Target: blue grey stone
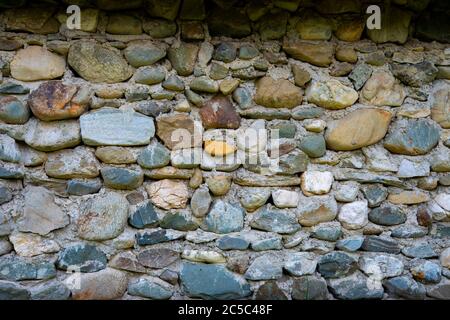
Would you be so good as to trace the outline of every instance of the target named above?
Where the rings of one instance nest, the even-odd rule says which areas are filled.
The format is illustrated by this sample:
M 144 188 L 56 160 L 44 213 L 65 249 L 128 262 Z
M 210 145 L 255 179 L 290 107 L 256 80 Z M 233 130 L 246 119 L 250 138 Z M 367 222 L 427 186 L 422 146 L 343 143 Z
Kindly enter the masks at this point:
M 0 185 L 0 205 L 10 201 L 13 197 L 11 193 L 7 187 L 3 186 Z
M 0 178 L 5 179 L 22 179 L 24 176 L 24 167 L 18 164 L 8 163 L 1 161 L 0 162 Z
M 407 276 L 401 276 L 395 277 L 384 281 L 384 285 L 388 293 L 407 299 L 417 300 L 421 300 L 425 299 L 426 292 L 425 288 L 422 284 L 418 283 L 411 278 Z
M 403 210 L 397 207 L 389 205 L 389 206 L 375 208 L 370 211 L 368 217 L 370 221 L 376 224 L 387 226 L 391 226 L 401 224 L 406 221 L 407 217 Z
M 217 240 L 217 245 L 219 249 L 224 250 L 245 250 L 249 247 L 250 243 L 245 239 L 241 237 L 236 236 L 232 236 L 226 235 Z
M 400 248 L 396 240 L 390 238 L 378 236 L 367 236 L 364 241 L 362 247 L 363 251 L 376 252 L 381 252 L 392 253 L 396 254 L 400 252 Z
M 151 169 L 163 167 L 170 163 L 170 152 L 168 149 L 158 142 L 146 147 L 139 155 L 137 159 L 138 164 L 142 167 L 147 169 Z
M 190 297 L 208 299 L 238 299 L 246 297 L 251 294 L 250 286 L 242 277 L 227 270 L 225 266 L 216 264 L 183 263 L 180 274 L 180 279 L 184 292 Z
M 251 248 L 255 251 L 277 250 L 279 250 L 283 249 L 282 241 L 281 237 L 271 237 L 273 238 L 264 239 L 257 241 L 256 241 L 251 244 Z
M 418 238 L 426 236 L 428 234 L 428 230 L 427 228 L 411 225 L 403 225 L 392 230 L 391 235 L 391 237 L 398 238 Z
M 0 97 L 0 120 L 10 124 L 23 124 L 27 122 L 30 116 L 30 111 L 27 105 L 23 103 L 15 97 L 9 96 L 4 97 Z
M 317 118 L 323 115 L 325 113 L 324 112 L 323 108 L 321 108 L 313 106 L 301 106 L 294 108 L 292 111 L 292 118 L 295 120 L 301 120 Z
M 319 135 L 310 135 L 303 138 L 302 139 L 298 147 L 310 157 L 315 158 L 321 157 L 325 154 L 326 150 L 326 143 L 324 138 L 323 135 L 317 134 Z
M 292 286 L 292 298 L 295 300 L 326 300 L 329 294 L 326 281 L 322 278 L 318 278 L 315 276 L 304 276 L 299 278 L 294 278 Z
M 239 48 L 239 58 L 245 60 L 249 60 L 254 58 L 259 55 L 259 53 L 258 49 L 251 45 L 244 45 Z
M 253 103 L 252 96 L 250 92 L 245 88 L 238 87 L 235 91 L 234 91 L 232 96 L 233 96 L 234 101 L 238 104 L 241 109 L 247 109 L 251 107 Z
M 160 227 L 167 229 L 173 229 L 181 231 L 194 231 L 199 227 L 197 223 L 193 220 L 192 214 L 188 211 L 182 211 L 178 212 L 170 212 L 166 213 L 160 222 Z
M 251 227 L 256 229 L 283 234 L 290 234 L 295 232 L 300 229 L 300 226 L 295 215 L 285 210 L 281 210 L 273 208 L 269 209 L 266 207 L 261 209 L 254 215 L 253 219 L 250 224 Z
M 81 179 L 72 179 L 67 182 L 66 192 L 70 195 L 74 195 L 79 196 L 97 193 L 101 188 L 102 187 L 102 183 L 100 179 L 85 180 Z
M 40 280 L 54 278 L 56 275 L 56 271 L 54 263 L 48 261 L 42 260 L 27 259 L 11 255 L 0 257 L 0 280 L 22 281 L 23 280 Z
M 135 235 L 137 244 L 142 246 L 146 245 L 150 245 L 177 240 L 182 238 L 186 235 L 182 232 L 170 230 L 159 229 L 159 230 L 150 231 L 146 232 L 138 233 Z
M 28 289 L 27 289 L 23 286 L 19 284 L 14 282 L 4 281 L 0 280 L 0 300 L 29 300 L 30 298 L 30 293 Z
M 68 247 L 61 251 L 56 262 L 57 267 L 62 270 L 67 270 L 83 272 L 95 272 L 106 268 L 107 262 L 107 258 L 106 254 L 94 245 L 86 244 L 76 244 Z
M 369 184 L 362 187 L 362 191 L 364 195 L 368 202 L 368 206 L 372 208 L 373 207 L 377 207 L 387 198 L 388 194 L 387 188 L 381 185 L 377 184 Z
M 28 94 L 30 91 L 30 89 L 21 85 L 22 84 L 15 83 L 8 81 L 1 84 L 0 85 L 0 94 Z
M 356 235 L 358 236 L 351 236 L 344 239 L 338 240 L 336 243 L 336 248 L 342 250 L 352 252 L 356 251 L 360 249 L 364 241 L 364 236 L 360 236 Z
M 139 169 L 126 168 L 116 167 L 105 167 L 101 169 L 101 174 L 104 181 L 105 186 L 113 189 L 126 190 L 132 190 L 137 188 L 143 183 L 144 177 L 143 171 L 139 167 Z
M 341 225 L 338 223 L 323 223 L 313 227 L 311 234 L 311 237 L 316 238 L 322 240 L 331 241 L 335 241 L 339 239 L 339 238 L 342 234 Z
M 357 262 L 355 259 L 343 252 L 334 251 L 326 254 L 321 257 L 318 262 L 318 272 L 325 278 L 337 278 L 342 277 L 356 270 L 357 266 Z
M 153 227 L 158 225 L 159 219 L 153 205 L 149 200 L 143 204 L 136 207 L 136 208 L 130 215 L 128 221 L 130 225 L 136 228 L 141 229 L 147 227 Z
M 269 254 L 265 254 L 254 259 L 254 260 L 249 267 L 245 273 L 244 277 L 249 280 L 255 280 L 253 281 L 264 280 L 268 280 L 281 278 L 282 274 L 282 261 L 275 256 Z
M 236 59 L 237 51 L 236 47 L 232 44 L 223 42 L 225 43 L 220 43 L 215 49 L 213 55 L 213 59 L 215 60 L 222 61 L 228 63 L 233 61 Z
M 438 144 L 440 136 L 440 128 L 437 123 L 429 119 L 419 119 L 415 120 L 410 120 L 401 123 L 393 127 L 390 134 L 385 138 L 384 147 L 394 153 L 409 155 L 422 155 L 427 153 Z
M 158 279 L 144 278 L 139 278 L 139 279 L 131 281 L 128 286 L 128 294 L 130 295 L 143 297 L 152 299 L 157 300 L 165 300 L 169 299 L 173 294 L 172 290 L 170 285 Z
M 207 231 L 223 234 L 227 233 L 236 232 L 242 230 L 244 222 L 244 211 L 239 205 L 235 204 L 228 203 L 221 200 L 216 200 L 213 204 L 211 209 L 205 219 L 203 228 Z
M 31 300 L 65 300 L 69 299 L 71 293 L 67 286 L 59 281 L 55 280 L 55 281 L 41 283 L 31 288 Z
M 402 252 L 405 256 L 413 258 L 424 258 L 422 259 L 437 257 L 438 255 L 430 244 L 426 243 L 420 243 L 422 244 L 417 244 L 412 246 L 403 248 Z
M 331 279 L 329 282 L 329 286 L 330 290 L 335 297 L 339 299 L 348 300 L 376 299 L 383 299 L 384 291 L 382 286 L 371 286 L 368 278 L 359 272 L 347 277 L 339 279 Z
M 417 260 L 411 262 L 411 267 L 410 269 L 411 273 L 416 280 L 427 284 L 430 283 L 438 283 L 442 280 L 441 271 L 442 271 L 440 265 L 430 261 L 424 260 Z

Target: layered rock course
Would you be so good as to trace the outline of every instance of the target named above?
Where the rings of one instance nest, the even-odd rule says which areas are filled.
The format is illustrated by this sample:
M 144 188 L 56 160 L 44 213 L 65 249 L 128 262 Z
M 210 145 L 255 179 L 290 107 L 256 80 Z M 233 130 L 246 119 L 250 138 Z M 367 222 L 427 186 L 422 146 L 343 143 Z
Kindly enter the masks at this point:
M 176 0 L 124 1 L 95 1 L 95 6 L 81 6 L 81 30 L 69 30 L 66 25 L 65 4 L 48 6 L 48 1 L 0 1 L 0 299 L 300 299 L 450 299 L 450 44 L 449 7 L 447 1 L 395 1 L 388 7 L 382 6 L 382 30 L 365 30 L 364 13 L 370 1 L 231 1 Z

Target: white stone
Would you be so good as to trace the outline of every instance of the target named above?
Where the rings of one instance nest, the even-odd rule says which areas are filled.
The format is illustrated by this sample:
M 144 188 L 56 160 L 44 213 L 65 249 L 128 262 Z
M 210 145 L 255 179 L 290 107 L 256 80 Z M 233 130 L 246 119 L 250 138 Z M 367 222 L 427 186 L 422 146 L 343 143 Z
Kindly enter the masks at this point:
M 290 275 L 295 276 L 300 276 L 312 274 L 315 272 L 317 265 L 317 259 L 314 254 L 306 252 L 301 252 L 295 253 L 289 255 L 285 263 L 284 268 Z
M 381 280 L 387 278 L 398 276 L 402 274 L 404 266 L 401 260 L 395 257 L 387 255 L 379 254 L 375 256 L 364 256 L 360 258 L 359 262 L 359 266 L 362 271 L 369 276 L 377 280 Z
M 398 165 L 392 162 L 392 160 L 389 156 L 389 152 L 381 146 L 377 145 L 362 148 L 362 152 L 366 158 L 366 165 L 368 170 L 379 172 L 387 171 L 390 172 L 398 172 Z
M 248 128 L 242 129 L 238 129 L 236 134 L 237 136 L 237 147 L 241 150 L 256 153 L 260 152 L 266 149 L 267 143 L 267 131 L 265 128 L 265 121 L 261 119 L 253 122 Z
M 446 212 L 436 201 L 432 200 L 427 203 L 427 208 L 428 212 L 432 215 L 434 221 L 441 221 L 447 218 L 448 215 L 450 218 L 450 212 Z
M 359 190 L 359 184 L 355 182 L 351 181 L 350 182 L 344 183 L 339 183 L 336 187 L 335 198 L 337 201 L 344 202 L 353 202 L 356 198 L 358 194 Z
M 299 196 L 298 192 L 285 190 L 275 190 L 273 191 L 272 192 L 272 198 L 276 207 L 281 208 L 292 208 L 297 207 L 299 200 Z
M 180 149 L 171 151 L 171 163 L 173 167 L 186 169 L 190 168 L 194 168 L 200 165 L 202 160 L 202 155 L 203 151 L 202 148 L 190 148 L 188 149 Z
M 435 200 L 440 207 L 447 211 L 450 211 L 450 194 L 442 193 L 440 194 L 438 194 L 435 198 Z
M 354 230 L 359 229 L 365 226 L 368 222 L 368 212 L 369 214 L 368 202 L 365 200 L 361 201 L 357 201 L 350 203 L 346 204 L 342 206 L 338 215 L 338 219 L 345 228 L 350 230 Z
M 15 233 L 9 236 L 9 241 L 13 244 L 15 252 L 20 256 L 29 257 L 37 256 L 38 255 L 58 252 L 60 249 L 59 245 L 53 240 L 49 239 L 30 233 Z
M 397 173 L 398 177 L 402 178 L 423 177 L 428 176 L 430 173 L 430 165 L 429 163 L 425 161 L 417 162 L 413 162 L 409 160 L 405 159 L 403 159 L 400 164 L 399 169 Z
M 318 133 L 323 132 L 327 125 L 327 124 L 324 120 L 318 119 L 308 119 L 303 122 L 303 127 L 304 125 L 305 129 L 311 132 L 315 132 Z
M 301 186 L 303 193 L 307 196 L 327 194 L 330 190 L 334 179 L 332 172 L 311 171 L 307 171 L 302 174 L 301 181 Z
M 226 261 L 225 257 L 220 253 L 214 251 L 198 250 L 193 250 L 185 249 L 182 253 L 182 258 L 192 261 L 196 262 L 207 263 L 225 263 Z
M 449 247 L 442 252 L 440 256 L 440 262 L 442 266 L 448 269 L 450 269 L 450 247 Z

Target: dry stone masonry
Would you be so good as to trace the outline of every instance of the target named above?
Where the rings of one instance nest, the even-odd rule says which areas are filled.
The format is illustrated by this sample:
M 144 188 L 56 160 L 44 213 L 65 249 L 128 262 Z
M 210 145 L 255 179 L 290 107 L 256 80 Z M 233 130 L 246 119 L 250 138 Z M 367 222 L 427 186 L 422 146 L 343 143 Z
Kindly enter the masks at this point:
M 116 0 L 46 1 L 0 0 L 0 299 L 396 299 L 450 299 L 450 6 L 447 0 L 265 0 Z M 381 7 L 382 29 L 366 28 L 366 8 L 373 3 Z M 70 3 L 81 6 L 81 30 L 68 29 L 66 9 Z

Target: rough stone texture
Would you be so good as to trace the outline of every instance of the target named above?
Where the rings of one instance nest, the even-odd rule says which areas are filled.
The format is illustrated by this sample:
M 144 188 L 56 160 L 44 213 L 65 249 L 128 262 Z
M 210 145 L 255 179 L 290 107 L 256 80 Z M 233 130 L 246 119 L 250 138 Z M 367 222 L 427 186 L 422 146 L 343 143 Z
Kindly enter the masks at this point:
M 382 29 L 367 30 L 365 10 L 370 1 L 137 0 L 71 1 L 81 6 L 81 30 L 67 29 L 66 1 L 41 2 L 0 0 L 0 225 L 0 299 L 64 300 L 71 299 L 237 299 L 276 300 L 449 299 L 450 172 L 449 95 L 450 64 L 448 4 L 443 0 L 396 0 L 382 5 Z M 72 287 L 81 279 L 82 288 Z

